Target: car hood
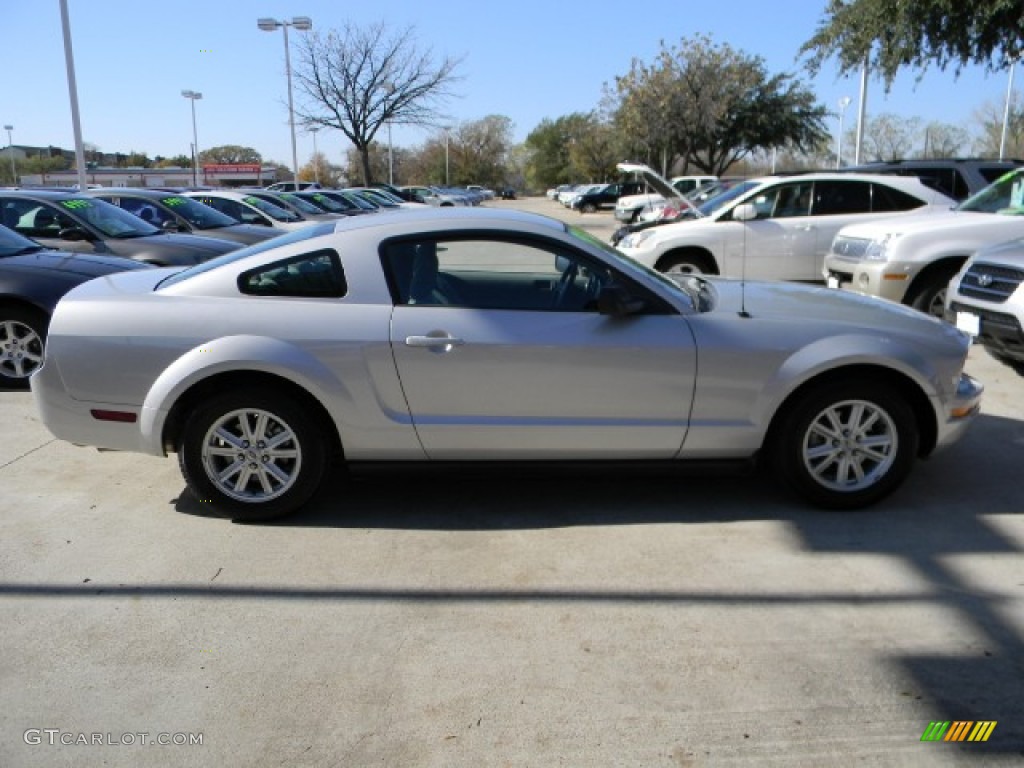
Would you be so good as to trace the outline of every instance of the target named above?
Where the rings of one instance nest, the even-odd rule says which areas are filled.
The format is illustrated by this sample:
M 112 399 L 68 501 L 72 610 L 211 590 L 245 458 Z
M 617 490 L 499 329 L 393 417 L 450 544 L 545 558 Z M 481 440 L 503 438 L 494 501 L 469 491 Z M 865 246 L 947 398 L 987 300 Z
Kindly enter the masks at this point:
M 713 278 L 712 282 L 718 294 L 715 312 L 746 312 L 754 322 L 774 322 L 785 323 L 790 332 L 802 327 L 804 333 L 817 336 L 841 334 L 845 328 L 858 333 L 871 332 L 883 337 L 910 337 L 936 344 L 954 344 L 962 347 L 965 353 L 970 343 L 970 338 L 949 324 L 903 305 L 878 298 L 797 283 L 748 281 Z
M 842 228 L 841 233 L 844 237 L 867 239 L 875 239 L 890 235 L 906 236 L 921 233 L 937 233 L 954 230 L 958 233 L 967 231 L 976 230 L 980 233 L 986 230 L 996 231 L 1002 229 L 1024 232 L 1024 216 L 1020 216 L 953 210 L 946 210 L 940 208 L 918 213 L 900 214 L 869 222 L 849 225 Z
M 663 198 L 670 200 L 677 200 L 684 205 L 690 205 L 684 196 L 669 182 L 646 165 L 629 163 L 619 163 L 616 167 L 620 172 L 639 174 L 651 188 L 655 189 Z
M 5 257 L 0 257 L 0 267 L 33 270 L 44 270 L 48 272 L 58 272 L 91 278 L 125 270 L 148 269 L 148 265 L 118 257 L 76 253 L 53 250 L 44 250 L 36 252 Z
M 113 254 L 141 261 L 148 261 L 180 266 L 196 264 L 237 249 L 240 243 L 195 235 L 175 234 L 171 233 L 135 238 L 106 240 L 105 244 Z

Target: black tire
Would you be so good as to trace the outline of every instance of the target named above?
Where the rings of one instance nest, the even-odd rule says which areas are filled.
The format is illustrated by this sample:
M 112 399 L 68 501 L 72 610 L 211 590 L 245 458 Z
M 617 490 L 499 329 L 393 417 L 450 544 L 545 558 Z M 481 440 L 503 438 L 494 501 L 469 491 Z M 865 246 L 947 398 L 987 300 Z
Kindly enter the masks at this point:
M 801 397 L 798 403 L 780 422 L 768 446 L 772 466 L 783 482 L 806 500 L 819 507 L 841 510 L 857 509 L 877 502 L 894 491 L 908 475 L 918 451 L 919 431 L 911 406 L 894 386 L 865 380 L 827 383 Z M 844 429 L 840 434 L 829 428 L 837 425 Z
M 658 271 L 668 274 L 672 273 L 695 274 L 707 274 L 707 265 L 704 260 L 700 256 L 680 255 L 673 256 L 669 255 L 661 259 L 657 265 Z
M 16 389 L 24 389 L 29 387 L 29 377 L 42 365 L 48 326 L 48 317 L 40 311 L 25 307 L 9 305 L 0 305 L 0 387 Z
M 929 276 L 915 292 L 908 303 L 912 308 L 943 320 L 944 314 L 944 308 L 948 285 L 956 273 L 957 269 L 945 269 Z
M 200 501 L 210 503 L 215 514 L 247 522 L 263 521 L 284 516 L 297 510 L 315 494 L 322 482 L 328 450 L 324 435 L 314 420 L 289 396 L 271 389 L 254 389 L 220 394 L 201 403 L 186 419 L 179 448 L 179 466 L 186 482 Z M 218 427 L 238 440 L 231 443 L 212 432 Z M 225 481 L 214 481 L 213 473 L 224 473 Z
M 639 222 L 642 210 L 638 208 L 638 209 L 634 210 L 630 218 L 629 224 L 634 224 Z
M 593 213 L 597 211 L 597 208 L 595 204 L 590 202 L 586 202 L 581 205 L 581 213 Z
M 1019 376 L 1024 376 L 1024 361 L 1009 357 L 987 346 L 986 350 L 991 357 L 1014 370 Z

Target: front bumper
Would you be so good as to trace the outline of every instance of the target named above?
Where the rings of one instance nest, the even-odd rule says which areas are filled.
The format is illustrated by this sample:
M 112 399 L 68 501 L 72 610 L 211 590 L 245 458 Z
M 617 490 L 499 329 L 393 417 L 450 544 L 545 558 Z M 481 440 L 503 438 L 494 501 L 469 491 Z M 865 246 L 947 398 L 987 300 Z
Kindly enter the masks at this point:
M 964 303 L 958 296 L 953 296 L 946 310 L 945 318 L 948 322 L 959 326 L 957 314 L 963 313 L 974 316 L 977 320 L 978 330 L 976 338 L 984 347 L 999 357 L 1024 362 L 1024 328 L 1020 319 L 1010 313 Z M 1006 305 L 998 305 L 1004 309 Z
M 966 373 L 961 373 L 956 392 L 954 397 L 946 409 L 945 418 L 939 420 L 936 444 L 936 451 L 954 443 L 960 439 L 980 412 L 981 401 L 984 391 L 984 385 Z
M 825 259 L 823 273 L 826 283 L 830 287 L 886 299 L 899 303 L 903 303 L 909 287 L 920 270 L 922 265 L 904 262 L 851 261 L 830 253 Z

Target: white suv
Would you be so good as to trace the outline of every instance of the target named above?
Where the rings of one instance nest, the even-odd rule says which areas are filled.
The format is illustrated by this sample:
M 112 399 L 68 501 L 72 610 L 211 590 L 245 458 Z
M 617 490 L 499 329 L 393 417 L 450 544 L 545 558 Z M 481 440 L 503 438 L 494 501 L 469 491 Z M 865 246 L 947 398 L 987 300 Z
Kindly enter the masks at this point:
M 1016 240 L 981 250 L 970 258 L 949 285 L 945 318 L 976 338 L 991 355 L 1024 376 L 1024 241 Z
M 741 184 L 716 199 L 716 209 L 708 216 L 637 231 L 624 238 L 617 248 L 643 264 L 665 272 L 698 272 L 736 277 L 821 282 L 823 260 L 837 232 L 848 224 L 874 218 L 901 216 L 904 211 L 925 209 L 946 210 L 955 202 L 914 178 L 838 173 L 830 172 L 758 179 L 753 187 Z
M 938 214 L 905 217 L 844 228 L 835 239 L 824 265 L 824 274 L 830 286 L 900 302 L 939 317 L 943 315 L 948 283 L 972 253 L 981 248 L 1024 236 L 1024 169 L 1020 169 L 1008 173 L 955 208 Z

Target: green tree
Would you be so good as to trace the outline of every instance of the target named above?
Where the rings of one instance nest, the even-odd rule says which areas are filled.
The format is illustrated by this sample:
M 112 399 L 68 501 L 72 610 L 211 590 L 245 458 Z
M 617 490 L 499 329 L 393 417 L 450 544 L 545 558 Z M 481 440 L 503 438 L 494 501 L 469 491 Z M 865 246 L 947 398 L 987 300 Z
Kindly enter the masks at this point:
M 958 0 L 830 0 L 814 35 L 800 48 L 800 55 L 808 55 L 807 66 L 815 75 L 827 59 L 837 57 L 841 75 L 858 70 L 866 60 L 872 71 L 880 74 L 889 86 L 901 68 L 908 67 L 924 72 L 932 64 L 943 70 L 951 65 L 957 73 L 968 64 L 984 65 L 993 71 L 1004 70 L 1024 52 L 1024 17 L 1020 0 L 980 0 L 973 2 Z
M 572 144 L 585 134 L 593 119 L 592 113 L 572 113 L 553 120 L 546 118 L 527 136 L 525 144 L 530 156 L 525 167 L 528 183 L 537 188 L 545 188 L 564 183 L 579 181 L 583 176 L 583 171 L 573 163 Z
M 509 117 L 498 115 L 490 115 L 479 120 L 467 122 L 458 126 L 451 132 L 449 140 L 449 168 L 450 184 L 462 186 L 469 184 L 498 185 L 505 177 L 505 159 L 512 142 L 513 123 Z
M 206 149 L 199 153 L 199 164 L 235 164 L 260 163 L 262 158 L 259 152 L 253 148 L 236 145 L 223 145 Z
M 616 122 L 627 134 L 648 129 L 644 143 L 649 151 L 661 153 L 665 166 L 677 155 L 688 164 L 710 174 L 721 175 L 729 166 L 757 150 L 791 146 L 801 150 L 816 145 L 827 133 L 823 124 L 828 111 L 815 100 L 814 94 L 790 73 L 769 75 L 761 57 L 751 56 L 703 36 L 683 40 L 673 49 L 663 45 L 655 63 L 648 66 L 635 60 L 630 73 L 615 80 L 618 99 Z M 646 124 L 655 128 L 642 129 Z
M 189 156 L 182 154 L 171 157 L 158 159 L 153 166 L 160 168 L 177 167 L 188 168 L 192 166 L 192 160 Z
M 372 147 L 379 131 L 389 123 L 409 125 L 438 125 L 442 118 L 440 108 L 450 95 L 450 88 L 457 79 L 458 58 L 444 57 L 436 64 L 430 51 L 422 51 L 417 47 L 412 27 L 392 34 L 382 22 L 363 29 L 347 24 L 341 32 L 331 31 L 323 37 L 317 31 L 300 37 L 299 59 L 294 71 L 296 84 L 306 103 L 295 109 L 304 124 L 334 128 L 342 132 L 353 145 L 360 159 L 361 176 L 366 184 L 383 177 L 374 174 Z

